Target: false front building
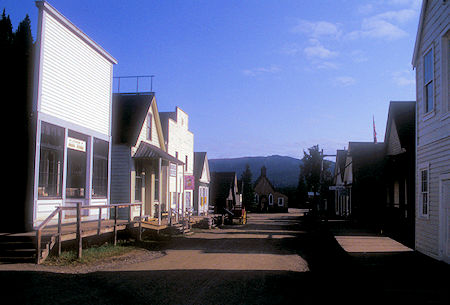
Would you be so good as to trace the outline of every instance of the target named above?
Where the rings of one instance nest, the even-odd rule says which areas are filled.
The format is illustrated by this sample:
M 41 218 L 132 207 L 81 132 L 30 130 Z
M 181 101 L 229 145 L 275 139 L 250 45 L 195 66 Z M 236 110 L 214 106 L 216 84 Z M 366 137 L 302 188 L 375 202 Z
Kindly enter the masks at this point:
M 35 227 L 47 218 L 58 206 L 73 206 L 80 202 L 83 206 L 109 204 L 109 196 L 111 136 L 111 117 L 112 77 L 113 65 L 118 62 L 100 46 L 86 35 L 71 22 L 45 1 L 36 1 L 39 11 L 39 20 L 36 46 L 33 102 L 34 114 L 33 126 L 35 130 L 34 147 L 34 167 L 30 176 L 34 182 L 30 184 L 30 198 L 27 202 L 25 220 L 27 230 Z M 83 210 L 83 220 L 98 216 L 98 210 Z M 71 213 L 65 211 L 63 222 L 74 217 Z

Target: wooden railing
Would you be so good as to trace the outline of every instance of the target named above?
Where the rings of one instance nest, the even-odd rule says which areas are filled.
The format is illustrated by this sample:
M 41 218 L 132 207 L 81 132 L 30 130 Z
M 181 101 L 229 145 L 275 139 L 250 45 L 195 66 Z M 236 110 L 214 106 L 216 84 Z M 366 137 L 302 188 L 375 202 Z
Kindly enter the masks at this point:
M 139 216 L 138 220 L 139 224 L 138 236 L 138 240 L 141 240 L 142 234 L 142 203 L 128 203 L 104 205 L 100 205 L 82 206 L 80 202 L 76 204 L 78 205 L 71 207 L 66 206 L 62 207 L 58 207 L 36 228 L 36 260 L 38 265 L 42 261 L 41 256 L 41 250 L 42 233 L 44 229 L 57 214 L 58 216 L 57 232 L 58 246 L 58 255 L 61 255 L 62 232 L 62 225 L 63 211 L 76 210 L 76 236 L 78 247 L 78 258 L 82 258 L 82 251 L 81 210 L 99 209 L 98 217 L 97 234 L 101 234 L 102 218 L 102 209 L 109 208 L 114 208 L 114 245 L 117 245 L 117 230 L 118 212 L 119 208 L 129 208 L 128 219 L 128 223 L 132 223 L 131 212 L 132 206 L 139 206 Z

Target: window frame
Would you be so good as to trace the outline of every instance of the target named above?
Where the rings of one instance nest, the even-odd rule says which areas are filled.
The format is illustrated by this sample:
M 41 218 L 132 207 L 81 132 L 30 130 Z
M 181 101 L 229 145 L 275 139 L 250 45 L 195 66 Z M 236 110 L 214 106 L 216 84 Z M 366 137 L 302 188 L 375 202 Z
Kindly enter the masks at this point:
M 419 195 L 419 205 L 418 207 L 419 213 L 418 213 L 421 218 L 429 219 L 430 213 L 430 167 L 428 163 L 427 163 L 420 166 L 419 169 L 418 175 L 419 183 L 418 191 Z M 424 186 L 423 175 L 424 172 L 426 172 L 426 190 L 424 190 Z M 426 206 L 426 212 L 424 212 L 424 199 L 423 201 L 425 194 L 427 199 Z
M 57 199 L 61 199 L 65 190 L 63 176 L 66 170 L 64 165 L 66 136 L 64 128 L 53 124 L 42 121 L 40 125 L 40 130 L 41 136 L 40 144 L 38 172 L 38 199 L 41 200 Z M 56 176 L 59 181 L 54 180 L 58 184 L 59 182 L 59 194 L 54 194 L 46 196 L 41 193 L 41 188 L 51 188 L 48 184 L 45 186 L 42 185 L 42 179 L 47 176 L 46 180 L 49 181 L 50 175 L 50 170 L 48 173 L 41 168 L 44 161 L 44 156 L 50 154 L 60 157 L 59 162 L 60 162 L 59 167 L 60 172 Z M 42 134 L 43 128 L 54 128 L 55 132 L 62 131 L 62 137 L 60 145 L 57 145 L 57 143 L 46 143 Z M 54 161 L 56 165 L 58 162 L 57 158 L 56 157 Z M 47 168 L 50 168 L 50 164 L 48 164 Z M 54 168 L 57 169 L 58 165 Z M 51 135 L 47 135 L 48 138 Z
M 434 113 L 436 105 L 435 104 L 435 83 L 434 74 L 435 70 L 434 65 L 434 47 L 432 46 L 426 50 L 423 55 L 422 60 L 423 58 L 423 63 L 422 65 L 423 71 L 422 75 L 423 79 L 423 97 L 424 115 L 426 115 Z M 426 77 L 426 57 L 430 54 L 431 56 L 431 72 L 430 79 L 428 80 L 424 77 Z M 428 86 L 431 85 L 431 89 L 432 91 L 431 95 L 432 99 L 431 109 L 429 109 L 429 105 Z
M 274 201 L 273 203 L 273 195 L 270 193 L 269 192 L 268 199 L 268 203 L 269 205 L 273 205 Z
M 93 137 L 93 143 L 92 178 L 92 198 L 108 198 L 108 190 L 109 186 L 108 184 L 109 176 L 108 178 L 109 156 L 109 142 Z M 98 172 L 97 161 L 101 161 L 100 165 L 106 161 L 106 164 L 103 164 L 104 168 L 101 168 L 103 172 L 104 176 L 98 177 L 96 175 Z M 104 154 L 97 153 L 96 145 L 106 145 L 106 155 Z M 96 186 L 97 182 L 100 182 L 100 185 Z M 96 192 L 96 190 L 100 189 L 101 191 Z

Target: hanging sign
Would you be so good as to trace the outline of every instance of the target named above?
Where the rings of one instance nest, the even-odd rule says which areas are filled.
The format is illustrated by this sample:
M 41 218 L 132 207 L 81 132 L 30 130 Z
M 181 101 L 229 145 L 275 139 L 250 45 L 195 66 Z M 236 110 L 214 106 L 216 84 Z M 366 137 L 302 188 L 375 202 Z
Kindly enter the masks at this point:
M 78 150 L 76 151 L 86 152 L 86 142 L 75 138 L 68 137 L 67 140 L 67 146 L 69 149 Z
M 184 184 L 185 182 L 184 189 L 187 190 L 194 190 L 195 178 L 194 176 L 184 176 Z

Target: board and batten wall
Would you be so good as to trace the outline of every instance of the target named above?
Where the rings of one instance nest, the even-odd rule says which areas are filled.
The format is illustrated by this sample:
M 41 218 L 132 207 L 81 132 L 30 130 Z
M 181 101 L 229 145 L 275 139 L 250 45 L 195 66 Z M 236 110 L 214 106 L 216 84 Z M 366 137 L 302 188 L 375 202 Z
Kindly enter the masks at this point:
M 40 144 L 40 130 L 41 122 L 47 122 L 65 128 L 65 137 L 67 143 L 68 129 L 72 130 L 88 136 L 86 151 L 87 157 L 87 194 L 83 204 L 108 204 L 109 194 L 104 198 L 91 198 L 92 180 L 92 145 L 94 137 L 111 143 L 111 125 L 112 77 L 113 65 L 118 62 L 100 46 L 92 40 L 58 11 L 45 1 L 37 1 L 36 5 L 39 9 L 39 20 L 36 44 L 33 104 L 36 112 L 37 124 L 34 181 L 32 221 L 35 227 L 59 206 L 65 202 L 65 185 L 63 185 L 62 198 L 44 199 L 38 199 Z M 64 157 L 63 178 L 66 174 L 68 158 Z M 93 210 L 88 213 L 94 217 L 98 214 L 98 210 Z M 111 160 L 111 145 L 109 145 L 109 160 Z M 64 156 L 67 156 L 67 144 L 64 149 Z M 107 169 L 109 175 L 111 161 Z
M 413 64 L 416 69 L 416 96 L 417 100 L 416 117 L 417 124 L 416 129 L 416 145 L 417 149 L 416 156 L 416 239 L 415 246 L 417 250 L 432 257 L 449 261 L 449 250 L 446 255 L 442 248 L 446 242 L 445 248 L 449 246 L 450 218 L 448 211 L 449 204 L 442 195 L 443 187 L 442 179 L 450 174 L 450 128 L 449 95 L 449 50 L 450 28 L 449 22 L 450 4 L 442 1 L 428 1 L 424 0 L 417 40 L 417 44 Z M 432 110 L 425 114 L 424 83 L 424 55 L 430 51 L 433 53 L 433 58 L 434 106 Z M 429 211 L 427 215 L 421 215 L 421 172 L 426 168 L 429 173 L 429 184 L 428 191 Z

